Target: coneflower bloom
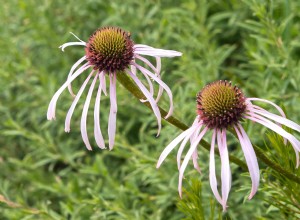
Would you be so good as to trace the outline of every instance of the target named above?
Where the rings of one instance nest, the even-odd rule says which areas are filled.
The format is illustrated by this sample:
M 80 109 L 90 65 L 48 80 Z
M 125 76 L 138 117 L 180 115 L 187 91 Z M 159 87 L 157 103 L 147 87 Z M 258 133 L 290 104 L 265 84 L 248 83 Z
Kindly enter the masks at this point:
M 150 104 L 157 119 L 158 125 L 158 135 L 161 128 L 161 115 L 157 105 L 164 89 L 170 99 L 170 106 L 169 111 L 166 117 L 168 117 L 172 114 L 173 110 L 172 94 L 169 88 L 161 79 L 160 71 L 161 69 L 161 57 L 173 57 L 183 55 L 179 52 L 170 50 L 157 49 L 146 45 L 138 44 L 134 44 L 130 37 L 130 33 L 116 27 L 104 27 L 95 31 L 90 37 L 88 42 L 84 42 L 74 35 L 79 41 L 66 43 L 60 46 L 63 52 L 67 46 L 77 45 L 85 47 L 85 55 L 78 60 L 71 68 L 66 81 L 54 95 L 49 105 L 47 115 L 48 120 L 55 119 L 55 112 L 57 100 L 61 94 L 67 87 L 74 100 L 67 114 L 65 121 L 65 131 L 69 133 L 71 118 L 78 101 L 89 81 L 93 78 L 83 108 L 81 120 L 81 134 L 84 142 L 88 150 L 93 150 L 88 138 L 86 125 L 87 121 L 87 115 L 92 95 L 96 82 L 99 81 L 99 84 L 96 96 L 94 111 L 94 132 L 95 140 L 98 146 L 103 149 L 105 145 L 100 126 L 100 101 L 102 92 L 107 96 L 106 83 L 106 75 L 109 79 L 110 110 L 108 126 L 109 146 L 110 151 L 113 147 L 115 138 L 116 126 L 117 102 L 116 95 L 116 74 L 128 74 L 144 94 L 147 99 L 142 101 L 148 101 Z M 76 96 L 72 90 L 71 83 L 86 70 L 92 68 L 90 74 L 83 76 L 86 78 Z M 148 82 L 149 90 L 143 85 L 138 76 L 137 70 L 141 72 Z M 154 100 L 154 92 L 152 80 L 159 84 L 158 97 Z M 143 55 L 155 57 L 156 61 L 155 66 L 148 60 Z M 150 68 L 150 70 L 138 64 L 137 59 L 145 65 Z
M 228 206 L 226 205 L 231 185 L 231 174 L 229 162 L 228 150 L 226 140 L 226 132 L 229 127 L 233 128 L 236 133 L 242 148 L 252 182 L 252 187 L 251 192 L 248 198 L 250 199 L 254 196 L 258 189 L 260 176 L 259 172 L 259 168 L 256 156 L 250 140 L 241 124 L 242 120 L 247 119 L 261 124 L 277 133 L 290 142 L 296 154 L 296 166 L 298 169 L 299 163 L 300 142 L 296 138 L 281 127 L 283 125 L 300 132 L 300 126 L 286 118 L 282 109 L 275 104 L 267 100 L 256 98 L 246 98 L 239 88 L 226 81 L 217 81 L 205 86 L 197 95 L 197 116 L 192 126 L 177 137 L 165 148 L 160 157 L 157 164 L 157 169 L 172 150 L 182 141 L 177 154 L 177 163 L 179 171 L 179 182 L 178 187 L 180 198 L 182 195 L 182 181 L 184 172 L 190 159 L 192 159 L 195 168 L 200 172 L 200 168 L 197 162 L 198 155 L 197 146 L 205 134 L 212 129 L 212 137 L 210 153 L 209 174 L 210 185 L 213 193 L 219 203 L 223 206 L 224 212 Z M 216 141 L 219 150 L 221 162 L 221 196 L 218 192 L 217 181 L 215 170 L 215 158 L 214 154 Z M 278 110 L 281 116 L 271 113 L 260 107 L 252 103 L 253 101 L 264 102 L 272 105 Z M 191 145 L 181 165 L 181 156 L 185 146 L 190 139 Z

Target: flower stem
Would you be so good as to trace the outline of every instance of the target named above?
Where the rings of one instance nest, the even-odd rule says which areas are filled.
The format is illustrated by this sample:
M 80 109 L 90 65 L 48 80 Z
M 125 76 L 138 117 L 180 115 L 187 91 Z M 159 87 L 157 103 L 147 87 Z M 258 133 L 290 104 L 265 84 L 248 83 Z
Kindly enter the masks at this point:
M 259 147 L 253 146 L 255 151 L 258 158 L 271 168 L 287 178 L 295 182 L 300 184 L 300 178 L 289 171 L 285 169 L 268 158 Z M 120 72 L 117 75 L 117 80 L 131 93 L 137 98 L 140 99 L 146 99 L 144 95 L 136 85 L 126 73 Z M 172 116 L 168 117 L 170 118 L 164 119 L 168 122 L 178 128 L 182 130 L 184 130 L 188 129 L 188 126 L 176 118 Z M 247 170 L 248 170 L 247 166 L 244 162 L 237 158 L 231 155 L 229 155 L 229 157 L 230 161 L 241 167 L 242 169 Z M 204 140 L 201 140 L 200 145 L 209 151 L 210 149 L 210 144 Z M 158 107 L 161 113 L 162 117 L 164 117 L 168 114 L 165 110 L 160 107 Z M 152 110 L 151 105 L 147 102 L 143 102 L 143 104 Z M 229 129 L 231 133 L 232 133 L 236 136 L 235 132 Z M 216 152 L 218 156 L 219 156 L 219 152 Z
M 144 95 L 136 85 L 126 73 L 121 72 L 117 74 L 117 80 L 130 92 L 137 98 L 140 99 L 147 99 Z M 172 116 L 168 117 L 170 118 L 164 119 L 168 122 L 178 128 L 182 130 L 185 130 L 189 128 L 186 124 L 183 123 L 176 118 Z M 230 161 L 236 164 L 245 170 L 248 170 L 247 166 L 244 162 L 237 158 L 231 155 L 229 155 L 229 157 Z M 210 144 L 204 140 L 203 139 L 200 141 L 200 145 L 206 149 L 206 150 L 210 151 Z M 158 106 L 159 109 L 161 113 L 162 117 L 164 117 L 168 114 L 165 110 Z M 149 102 L 143 102 L 143 104 L 152 110 L 151 106 Z M 219 156 L 219 152 L 216 152 L 218 156 Z
M 267 157 L 259 147 L 255 146 L 253 146 L 253 147 L 258 158 L 263 161 L 263 162 L 274 170 L 275 170 L 280 174 L 293 181 L 299 184 L 300 184 L 300 178 L 296 175 L 280 166 L 279 164 L 275 163 Z

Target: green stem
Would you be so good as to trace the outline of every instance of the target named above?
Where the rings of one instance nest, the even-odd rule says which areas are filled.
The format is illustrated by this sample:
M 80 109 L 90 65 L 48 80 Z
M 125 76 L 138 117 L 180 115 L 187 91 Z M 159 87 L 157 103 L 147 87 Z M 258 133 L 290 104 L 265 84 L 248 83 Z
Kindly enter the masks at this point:
M 140 99 L 147 99 L 144 95 L 136 85 L 127 74 L 123 73 L 118 73 L 117 76 L 118 81 L 130 92 L 137 98 Z M 168 122 L 178 128 L 182 130 L 185 130 L 189 128 L 189 127 L 171 115 L 169 118 L 165 119 Z M 248 170 L 247 165 L 242 161 L 235 157 L 231 155 L 229 157 L 230 161 L 236 164 L 245 170 Z M 209 151 L 210 149 L 210 144 L 204 140 L 202 139 L 200 143 L 200 145 Z M 165 110 L 160 107 L 158 107 L 161 113 L 162 117 L 164 117 L 168 114 Z M 143 104 L 152 110 L 151 105 L 147 102 L 143 102 Z M 217 153 L 218 156 L 219 152 L 215 152 Z
M 284 168 L 279 165 L 275 163 L 266 156 L 261 149 L 255 146 L 253 146 L 256 153 L 257 157 L 267 165 L 281 174 L 287 178 L 295 182 L 300 184 L 300 178 L 289 171 L 284 169 Z M 117 76 L 118 81 L 130 92 L 137 98 L 140 99 L 147 99 L 144 95 L 136 85 L 127 74 L 123 73 L 118 73 Z M 170 118 L 164 119 L 168 122 L 178 128 L 182 130 L 185 130 L 189 128 L 188 126 L 180 121 L 176 118 L 172 116 L 168 117 Z M 229 157 L 230 161 L 236 164 L 245 170 L 249 170 L 247 166 L 244 162 L 237 158 L 231 155 L 229 155 Z M 202 139 L 200 143 L 200 145 L 209 151 L 210 149 L 210 144 L 204 140 Z M 165 110 L 160 107 L 158 107 L 161 113 L 162 117 L 164 117 L 168 114 Z M 152 110 L 151 105 L 147 102 L 143 102 L 143 104 Z M 229 131 L 232 133 L 236 136 L 235 132 L 231 130 Z M 216 155 L 220 156 L 218 151 Z
M 300 184 L 300 178 L 296 175 L 280 166 L 280 165 L 274 162 L 267 157 L 259 147 L 255 146 L 253 146 L 254 149 L 258 158 L 263 161 L 263 162 L 274 170 L 275 170 L 280 174 L 293 181 L 299 184 Z
M 276 163 L 270 159 L 264 154 L 262 149 L 258 147 L 253 145 L 253 147 L 257 157 L 262 161 L 268 166 L 272 168 L 272 169 L 276 171 L 287 178 L 299 184 L 300 184 L 300 178 L 296 175 L 280 166 L 278 163 Z M 227 129 L 237 138 L 238 138 L 236 133 L 232 130 L 234 129 Z

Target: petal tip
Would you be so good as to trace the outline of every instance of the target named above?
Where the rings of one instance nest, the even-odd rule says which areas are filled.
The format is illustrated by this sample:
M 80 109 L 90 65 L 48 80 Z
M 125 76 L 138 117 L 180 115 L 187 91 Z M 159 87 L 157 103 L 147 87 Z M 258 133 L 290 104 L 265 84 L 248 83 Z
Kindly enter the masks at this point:
M 226 202 L 222 204 L 223 210 L 223 212 L 226 212 L 228 207 L 226 203 Z
M 161 128 L 160 127 L 157 133 L 156 136 L 157 137 L 161 136 L 160 135 Z
M 179 194 L 180 199 L 182 199 L 182 193 L 180 189 Z
M 52 115 L 48 115 L 47 118 L 47 120 L 52 121 L 50 120 L 55 120 L 56 119 L 55 116 Z
M 248 200 L 251 200 L 254 196 L 256 194 L 257 190 L 252 190 L 249 196 L 248 195 Z
M 167 118 L 171 117 L 172 113 L 167 114 L 164 118 L 165 119 L 169 119 Z

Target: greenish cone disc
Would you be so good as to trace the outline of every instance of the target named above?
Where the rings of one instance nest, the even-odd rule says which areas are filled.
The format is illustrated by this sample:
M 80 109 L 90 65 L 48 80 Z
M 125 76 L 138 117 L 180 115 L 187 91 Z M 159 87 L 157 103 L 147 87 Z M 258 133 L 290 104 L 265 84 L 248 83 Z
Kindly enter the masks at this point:
M 90 65 L 94 65 L 93 66 L 95 70 L 110 72 L 114 73 L 118 71 L 122 71 L 129 66 L 130 63 L 133 59 L 134 52 L 133 48 L 134 44 L 130 38 L 130 34 L 117 27 L 104 27 L 95 31 L 90 37 L 85 49 L 87 59 Z
M 232 86 L 230 82 L 220 80 L 209 84 L 202 89 L 197 95 L 197 112 L 203 122 L 207 126 L 212 129 L 217 128 L 226 128 L 235 124 L 241 119 L 246 108 L 245 99 L 244 95 L 238 87 Z

